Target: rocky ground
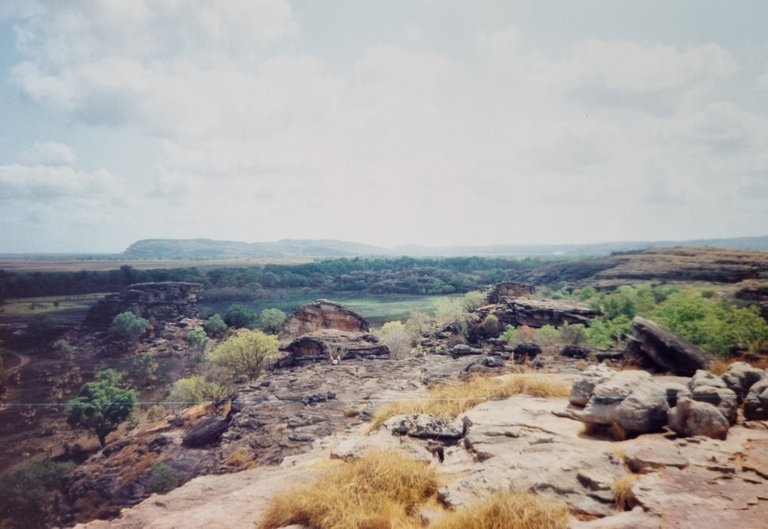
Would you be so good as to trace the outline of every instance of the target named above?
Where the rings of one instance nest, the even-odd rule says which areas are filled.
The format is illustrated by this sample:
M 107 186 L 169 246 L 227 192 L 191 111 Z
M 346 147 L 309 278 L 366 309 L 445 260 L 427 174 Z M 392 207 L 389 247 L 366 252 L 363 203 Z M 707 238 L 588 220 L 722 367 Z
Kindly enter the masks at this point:
M 199 477 L 163 496 L 154 495 L 110 522 L 98 521 L 76 526 L 81 529 L 196 528 L 201 527 L 253 528 L 271 495 L 293 485 L 306 482 L 331 458 L 352 458 L 372 447 L 401 447 L 419 458 L 431 461 L 447 479 L 438 495 L 447 508 L 461 508 L 499 488 L 528 489 L 567 502 L 574 514 L 571 529 L 687 528 L 722 527 L 732 529 L 760 529 L 768 518 L 768 433 L 764 423 L 739 421 L 722 441 L 704 436 L 680 437 L 666 430 L 621 441 L 586 434 L 583 422 L 577 418 L 567 399 L 518 397 L 481 404 L 465 414 L 463 440 L 445 447 L 443 463 L 428 451 L 428 441 L 392 433 L 402 418 L 392 418 L 382 429 L 367 435 L 365 425 L 350 426 L 324 438 L 311 426 L 299 426 L 316 438 L 305 453 L 285 458 L 281 465 L 261 467 L 229 475 Z M 618 478 L 632 475 L 630 510 L 617 509 L 611 488 Z M 323 376 L 326 384 L 339 387 L 344 379 L 359 375 L 360 364 L 343 370 L 308 371 L 307 375 Z M 401 399 L 419 395 L 421 389 L 415 380 L 390 389 Z M 368 407 L 367 392 L 377 384 L 372 376 L 360 385 L 365 388 L 352 404 Z M 303 416 L 323 415 L 333 400 L 306 407 Z M 429 520 L 442 514 L 433 508 L 422 513 Z

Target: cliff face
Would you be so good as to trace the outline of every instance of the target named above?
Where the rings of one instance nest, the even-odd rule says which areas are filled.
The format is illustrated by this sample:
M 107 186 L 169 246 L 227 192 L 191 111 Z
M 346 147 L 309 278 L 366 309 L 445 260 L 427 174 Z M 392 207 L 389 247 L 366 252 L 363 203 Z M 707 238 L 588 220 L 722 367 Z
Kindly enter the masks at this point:
M 298 338 L 303 335 L 310 334 L 320 330 L 331 329 L 348 332 L 369 332 L 369 325 L 367 320 L 357 313 L 339 304 L 326 300 L 318 300 L 313 303 L 305 306 L 294 312 L 283 324 L 279 337 L 281 342 L 287 342 Z
M 196 283 L 174 282 L 154 282 L 132 284 L 123 292 L 109 295 L 90 309 L 83 323 L 89 328 L 99 329 L 108 328 L 115 316 L 126 311 L 130 311 L 137 315 L 147 319 L 153 319 L 158 322 L 169 322 L 184 317 L 192 318 L 198 316 L 197 305 L 197 299 L 202 289 L 202 285 Z

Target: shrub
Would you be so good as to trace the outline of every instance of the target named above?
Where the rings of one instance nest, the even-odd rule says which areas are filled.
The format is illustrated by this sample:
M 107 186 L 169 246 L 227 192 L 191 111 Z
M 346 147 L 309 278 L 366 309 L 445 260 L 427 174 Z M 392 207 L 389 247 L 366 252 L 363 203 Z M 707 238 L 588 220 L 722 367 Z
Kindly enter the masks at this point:
M 597 319 L 592 321 L 589 327 L 585 329 L 587 343 L 594 346 L 607 348 L 622 345 L 631 331 L 631 322 L 625 315 L 621 315 L 613 320 Z
M 538 342 L 539 338 L 539 331 L 536 329 L 526 325 L 521 325 L 517 330 L 519 341 Z
M 559 344 L 561 339 L 561 335 L 557 328 L 551 325 L 545 325 L 538 329 L 537 342 L 543 347 L 553 347 Z
M 275 308 L 269 308 L 261 311 L 259 318 L 259 325 L 264 332 L 272 333 L 276 333 L 287 317 L 285 313 L 279 309 Z
M 261 331 L 244 329 L 239 331 L 218 346 L 210 356 L 211 362 L 229 371 L 232 378 L 256 379 L 269 360 L 278 354 L 278 341 L 276 336 L 266 334 Z
M 257 321 L 257 315 L 251 308 L 243 304 L 232 304 L 227 310 L 224 316 L 224 321 L 228 326 L 238 328 L 250 328 L 254 327 Z
M 451 513 L 437 520 L 434 524 L 430 525 L 430 529 L 461 529 L 472 528 L 495 529 L 564 529 L 568 526 L 569 510 L 565 503 L 549 500 L 530 492 L 519 492 L 508 491 L 496 493 L 486 500 L 473 504 Z
M 614 496 L 615 502 L 617 507 L 622 510 L 628 510 L 632 508 L 637 504 L 633 493 L 632 492 L 632 487 L 638 476 L 634 474 L 628 473 L 615 479 L 611 486 L 611 490 Z
M 165 463 L 160 462 L 153 465 L 148 485 L 152 492 L 164 494 L 174 489 L 178 486 L 178 481 L 176 469 Z
M 487 296 L 484 292 L 476 291 L 471 291 L 464 294 L 462 301 L 465 309 L 469 310 L 473 310 L 487 303 Z
M 483 321 L 481 325 L 483 332 L 486 336 L 496 336 L 499 331 L 499 320 L 497 316 L 493 314 L 488 314 Z
M 149 321 L 132 313 L 134 312 L 127 311 L 116 315 L 109 328 L 109 334 L 113 337 L 120 340 L 129 341 L 135 340 L 149 329 Z
M 500 336 L 500 338 L 504 339 L 510 346 L 514 346 L 521 341 L 519 338 L 518 333 L 516 328 L 510 325 L 507 325 L 504 331 Z
M 407 332 L 404 324 L 399 321 L 391 321 L 384 324 L 377 334 L 383 344 L 387 345 L 395 358 L 404 358 L 410 353 L 412 346 L 412 340 L 411 335 Z
M 224 321 L 219 314 L 213 314 L 204 322 L 203 327 L 208 336 L 218 336 L 224 333 L 228 329 L 228 325 Z
M 406 330 L 411 336 L 416 337 L 420 336 L 427 330 L 428 330 L 432 322 L 432 318 L 426 313 L 417 311 L 410 314 L 405 323 Z
M 46 516 L 51 493 L 62 484 L 62 477 L 75 466 L 71 463 L 61 463 L 49 461 L 41 461 L 28 464 L 16 471 L 5 475 L 0 480 L 0 488 L 3 492 L 0 496 L 0 526 L 4 529 L 34 529 L 46 527 Z
M 573 324 L 565 323 L 560 329 L 560 337 L 562 342 L 569 345 L 578 345 L 586 341 L 587 336 L 584 324 Z
M 175 382 L 172 387 L 168 399 L 175 404 L 183 404 L 188 405 L 206 402 L 214 402 L 223 398 L 226 394 L 226 388 L 216 382 L 208 380 L 204 377 L 199 375 L 189 377 L 180 379 Z
M 210 341 L 206 333 L 203 329 L 198 327 L 189 331 L 186 337 L 187 344 L 192 352 L 196 361 L 200 362 L 206 360 L 208 346 Z M 222 325 L 226 326 L 222 320 Z
M 355 461 L 341 463 L 328 470 L 313 483 L 290 489 L 271 499 L 258 529 L 274 529 L 294 524 L 323 529 L 414 527 L 420 525 L 418 506 L 434 496 L 439 485 L 437 473 L 434 468 L 411 458 L 398 451 L 371 451 Z
M 120 388 L 118 384 L 122 376 L 116 371 L 109 369 L 100 372 L 97 376 L 97 380 L 84 384 L 81 388 L 78 396 L 67 403 L 67 420 L 70 425 L 92 430 L 97 436 L 102 447 L 106 445 L 106 436 L 117 428 L 119 424 L 131 417 L 138 403 L 136 390 Z

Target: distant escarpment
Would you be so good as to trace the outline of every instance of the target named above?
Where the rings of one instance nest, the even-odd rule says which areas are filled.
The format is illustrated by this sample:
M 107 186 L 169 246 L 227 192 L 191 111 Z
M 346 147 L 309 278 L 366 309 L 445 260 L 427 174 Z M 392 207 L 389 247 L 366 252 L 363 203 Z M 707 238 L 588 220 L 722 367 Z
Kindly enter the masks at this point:
M 732 284 L 751 279 L 760 279 L 768 277 L 768 253 L 756 251 L 710 248 L 675 247 L 673 248 L 655 248 L 634 252 L 619 253 L 603 258 L 557 262 L 537 268 L 519 278 L 529 283 L 543 285 L 559 283 L 593 284 L 607 287 L 641 281 L 692 282 L 696 281 Z

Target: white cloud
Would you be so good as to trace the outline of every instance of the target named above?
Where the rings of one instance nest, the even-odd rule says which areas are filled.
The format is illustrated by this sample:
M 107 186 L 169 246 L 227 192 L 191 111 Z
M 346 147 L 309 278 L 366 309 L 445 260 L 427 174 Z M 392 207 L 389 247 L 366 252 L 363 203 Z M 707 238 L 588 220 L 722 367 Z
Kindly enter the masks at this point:
M 765 121 L 745 111 L 717 90 L 740 66 L 730 51 L 716 43 L 692 43 L 686 46 L 650 45 L 628 40 L 585 39 L 546 53 L 536 47 L 536 36 L 520 28 L 476 32 L 462 55 L 439 48 L 426 27 L 405 21 L 397 27 L 399 41 L 379 42 L 354 51 L 350 62 L 340 67 L 317 50 L 299 47 L 302 35 L 287 0 L 236 1 L 177 0 L 163 3 L 140 0 L 37 2 L 16 29 L 21 58 L 13 69 L 13 79 L 29 100 L 81 123 L 136 128 L 160 143 L 161 163 L 130 179 L 117 178 L 119 166 L 103 173 L 76 170 L 73 152 L 48 144 L 48 163 L 43 153 L 29 154 L 22 165 L 0 167 L 0 187 L 9 199 L 46 204 L 48 200 L 93 199 L 96 212 L 118 195 L 142 213 L 136 229 L 148 236 L 204 236 L 251 240 L 290 237 L 339 237 L 385 244 L 420 242 L 440 244 L 655 238 L 670 225 L 692 235 L 706 235 L 694 220 L 696 208 L 724 198 L 720 190 L 730 178 L 742 178 L 743 189 L 766 167 L 758 156 L 768 134 Z M 635 218 L 646 218 L 641 229 L 631 224 Z M 45 209 L 36 218 L 52 218 L 53 212 Z
M 68 146 L 57 142 L 36 142 L 31 147 L 20 154 L 21 161 L 25 163 L 35 165 L 58 166 L 66 166 L 74 164 L 76 160 L 76 156 L 72 149 Z

